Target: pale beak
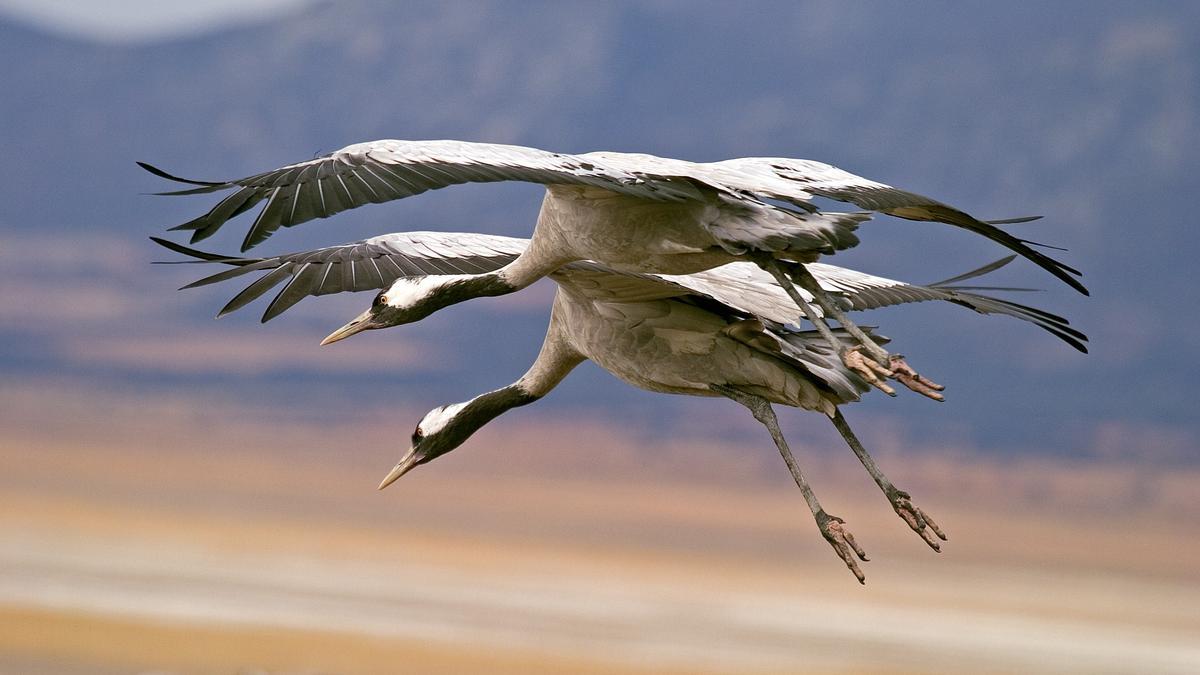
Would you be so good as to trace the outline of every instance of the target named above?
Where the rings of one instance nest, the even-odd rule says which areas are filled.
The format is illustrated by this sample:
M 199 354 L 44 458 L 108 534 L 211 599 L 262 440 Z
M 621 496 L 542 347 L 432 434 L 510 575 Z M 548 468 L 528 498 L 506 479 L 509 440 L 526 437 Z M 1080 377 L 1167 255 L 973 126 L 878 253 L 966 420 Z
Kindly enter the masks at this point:
M 379 490 L 384 489 L 404 475 L 418 464 L 418 457 L 414 449 L 410 449 L 406 455 L 394 466 L 383 480 L 378 487 Z
M 371 310 L 367 310 L 348 323 L 324 338 L 320 344 L 323 346 L 345 339 L 364 330 L 382 328 L 386 326 L 378 320 Z

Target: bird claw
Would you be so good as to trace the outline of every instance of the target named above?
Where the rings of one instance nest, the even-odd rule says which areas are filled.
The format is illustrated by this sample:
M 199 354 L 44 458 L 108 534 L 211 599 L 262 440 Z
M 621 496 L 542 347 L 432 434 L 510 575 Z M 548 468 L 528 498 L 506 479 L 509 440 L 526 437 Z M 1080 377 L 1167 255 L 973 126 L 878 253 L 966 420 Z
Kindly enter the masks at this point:
M 939 540 L 946 541 L 947 537 L 933 519 L 920 508 L 911 502 L 911 496 L 904 491 L 894 490 L 887 495 L 896 513 L 936 552 L 941 552 Z
M 943 391 L 945 387 L 922 376 L 907 364 L 903 356 L 899 355 L 891 355 L 889 359 L 893 378 L 900 382 L 913 391 L 937 401 L 944 401 L 944 396 L 937 392 Z
M 821 510 L 817 515 L 817 525 L 824 538 L 828 541 L 835 551 L 858 580 L 860 584 L 865 584 L 865 577 L 855 559 L 855 555 L 864 562 L 869 560 L 866 553 L 859 545 L 851 533 L 844 526 L 844 520 L 838 517 L 829 515 Z
M 864 354 L 862 344 L 843 349 L 841 356 L 844 364 L 863 378 L 869 385 L 877 388 L 890 396 L 896 396 L 896 392 L 884 379 L 894 379 L 913 391 L 936 401 L 944 401 L 944 396 L 938 393 L 946 388 L 922 376 L 909 366 L 902 355 L 888 355 L 889 367 Z
M 891 369 L 885 367 L 873 359 L 863 354 L 861 345 L 843 349 L 841 356 L 843 363 L 853 371 L 861 376 L 869 385 L 877 388 L 893 398 L 897 395 L 894 389 L 881 379 L 892 377 L 893 373 Z

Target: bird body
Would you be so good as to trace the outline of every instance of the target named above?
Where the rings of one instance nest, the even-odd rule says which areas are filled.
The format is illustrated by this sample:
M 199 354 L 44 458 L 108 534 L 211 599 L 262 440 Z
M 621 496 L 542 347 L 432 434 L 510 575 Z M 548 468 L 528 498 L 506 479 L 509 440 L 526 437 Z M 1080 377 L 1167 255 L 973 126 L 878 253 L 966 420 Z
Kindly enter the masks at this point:
M 936 551 L 946 536 L 932 520 L 885 477 L 850 429 L 838 406 L 858 400 L 869 389 L 867 380 L 847 365 L 825 336 L 784 325 L 796 319 L 795 307 L 775 280 L 751 264 L 735 263 L 689 275 L 657 275 L 623 271 L 589 261 L 567 263 L 548 274 L 558 285 L 547 331 L 540 353 L 526 373 L 512 384 L 459 403 L 434 408 L 416 425 L 409 450 L 383 481 L 381 489 L 416 467 L 461 446 L 476 431 L 501 414 L 544 397 L 580 363 L 589 359 L 633 386 L 655 392 L 701 396 L 725 396 L 745 406 L 767 427 L 811 510 L 819 530 L 860 582 L 865 578 L 854 557 L 867 558 L 841 520 L 824 511 L 789 449 L 770 405 L 774 403 L 820 412 L 829 417 L 889 500 L 896 513 Z M 435 291 L 455 293 L 457 288 L 501 281 L 494 272 L 512 268 L 537 242 L 485 235 L 426 232 L 392 234 L 346 245 L 262 259 L 220 257 L 157 239 L 160 244 L 204 262 L 233 266 L 192 285 L 223 281 L 254 272 L 264 273 L 229 303 L 222 312 L 240 307 L 287 280 L 263 317 L 268 320 L 306 296 L 350 290 L 383 289 L 359 323 L 390 316 L 381 326 L 396 324 L 392 303 L 413 304 Z M 814 277 L 824 290 L 857 309 L 938 298 L 985 313 L 1001 313 L 1030 321 L 1082 350 L 1086 337 L 1052 314 L 947 285 L 917 286 L 825 265 L 813 265 Z M 949 280 L 955 282 L 976 277 L 1009 262 L 1009 258 Z M 350 335 L 361 329 L 353 322 L 329 337 Z
M 689 275 L 663 275 L 628 272 L 590 261 L 566 263 L 548 275 L 558 286 L 544 352 L 522 384 L 524 393 L 541 397 L 569 370 L 561 365 L 588 358 L 631 385 L 657 392 L 713 397 L 712 383 L 740 387 L 774 403 L 829 413 L 833 407 L 859 399 L 863 383 L 827 345 L 814 343 L 812 334 L 784 327 L 799 322 L 799 312 L 772 278 L 753 264 L 736 262 Z M 232 268 L 201 279 L 187 287 L 225 281 L 258 272 L 263 273 L 223 308 L 221 314 L 241 307 L 280 284 L 285 286 L 269 305 L 263 321 L 273 318 L 306 296 L 357 290 L 383 289 L 360 321 L 398 306 L 414 304 L 435 290 L 477 283 L 525 258 L 538 241 L 484 234 L 415 232 L 385 235 L 360 242 L 262 259 L 220 257 L 156 238 L 160 244 L 204 262 L 228 264 Z M 1005 314 L 1035 324 L 1084 352 L 1086 338 L 1060 316 L 943 283 L 921 286 L 818 263 L 809 267 L 824 289 L 852 309 L 867 309 L 902 303 L 942 300 L 988 314 Z M 947 281 L 966 281 L 1009 263 L 1007 258 Z
M 618 152 L 565 154 L 518 146 L 452 141 L 383 140 L 352 145 L 330 154 L 233 181 L 188 181 L 142 163 L 148 171 L 193 187 L 163 194 L 197 194 L 232 191 L 204 214 L 173 229 L 192 231 L 192 243 L 213 235 L 229 220 L 262 204 L 241 245 L 244 252 L 280 229 L 370 203 L 381 203 L 465 182 L 529 181 L 547 188 L 530 241 L 465 234 L 401 233 L 313 251 L 256 259 L 222 257 L 159 240 L 162 245 L 203 261 L 233 266 L 191 286 L 263 272 L 220 311 L 234 311 L 283 283 L 262 317 L 268 321 L 305 297 L 345 291 L 379 290 L 370 309 L 326 338 L 323 345 L 366 330 L 411 323 L 456 302 L 514 292 L 548 275 L 558 284 L 545 341 L 531 368 L 511 385 L 428 412 L 414 430 L 411 447 L 379 487 L 457 447 L 496 416 L 545 396 L 578 364 L 589 359 L 631 385 L 654 392 L 728 398 L 746 407 L 770 432 L 824 536 L 860 582 L 864 577 L 855 560 L 867 557 L 840 520 L 824 511 L 791 453 L 776 420 L 772 403 L 826 414 L 901 517 L 935 551 L 945 536 L 935 523 L 885 477 L 845 421 L 839 406 L 858 400 L 872 386 L 895 395 L 879 376 L 896 379 L 918 393 L 940 401 L 942 388 L 878 346 L 884 340 L 853 324 L 844 311 L 921 300 L 943 300 L 984 313 L 1005 314 L 1029 321 L 1085 352 L 1086 337 L 1056 315 L 951 285 L 999 267 L 1011 258 L 937 284 L 916 286 L 819 264 L 817 258 L 858 245 L 857 228 L 875 212 L 912 220 L 945 222 L 997 242 L 1087 295 L 1078 271 L 1032 248 L 1037 244 L 1011 235 L 996 225 L 1031 220 L 983 221 L 955 207 L 812 160 L 754 157 L 704 163 Z M 822 212 L 811 202 L 818 197 L 850 203 L 868 212 Z M 800 311 L 818 332 L 796 330 Z M 844 327 L 838 334 L 826 325 L 828 316 Z
M 687 274 L 712 268 L 736 260 L 735 256 L 724 249 L 704 224 L 720 219 L 719 208 L 699 202 L 653 202 L 587 186 L 550 186 L 547 190 L 528 246 L 514 261 L 494 273 L 512 292 L 525 287 L 569 263 L 582 260 L 598 260 L 620 271 L 678 274 Z
M 427 462 L 449 450 L 447 438 L 458 444 L 497 415 L 545 396 L 578 364 L 589 359 L 629 385 L 653 392 L 710 397 L 721 396 L 713 387 L 731 387 L 774 403 L 834 415 L 836 406 L 855 401 L 869 389 L 865 381 L 843 365 L 837 354 L 814 331 L 799 331 L 763 321 L 739 309 L 680 286 L 645 277 L 632 279 L 602 266 L 566 267 L 550 276 L 558 286 L 542 348 L 528 371 L 511 385 L 464 402 L 436 408 L 419 423 L 415 435 L 424 440 L 411 466 Z
M 548 393 L 578 364 L 589 359 L 628 384 L 653 392 L 730 398 L 748 407 L 769 430 L 814 515 L 818 528 L 860 582 L 866 579 L 853 556 L 865 561 L 867 556 L 839 519 L 826 513 L 792 455 L 770 407 L 774 403 L 820 412 L 831 418 L 880 485 L 898 513 L 936 551 L 945 537 L 938 525 L 886 479 L 846 425 L 837 406 L 858 400 L 869 384 L 846 365 L 820 334 L 767 325 L 763 321 L 733 307 L 654 277 L 633 280 L 599 266 L 567 266 L 550 275 L 558 285 L 543 346 L 529 370 L 514 383 L 463 402 L 434 408 L 414 428 L 411 447 L 380 484 L 381 490 L 414 468 L 456 449 L 483 426 L 510 409 L 532 403 Z
M 995 227 L 998 222 L 1019 222 L 1030 218 L 987 222 L 936 200 L 876 182 L 817 161 L 782 158 L 742 158 L 711 163 L 697 163 L 642 154 L 600 152 L 572 155 L 516 146 L 450 141 L 385 140 L 351 145 L 332 154 L 234 181 L 216 182 L 181 179 L 143 163 L 155 174 L 199 187 L 165 194 L 193 194 L 235 189 L 207 213 L 175 228 L 193 231 L 193 242 L 213 234 L 230 219 L 266 200 L 243 242 L 243 252 L 279 229 L 366 204 L 388 201 L 459 183 L 516 180 L 544 184 L 547 190 L 530 247 L 504 269 L 473 279 L 446 280 L 446 287 L 430 286 L 417 296 L 408 285 L 384 299 L 405 322 L 417 320 L 447 306 L 469 299 L 515 292 L 569 262 L 592 259 L 622 271 L 686 274 L 716 267 L 737 259 L 751 261 L 767 269 L 832 347 L 843 351 L 843 359 L 881 390 L 895 392 L 875 375 L 893 378 L 922 394 L 941 401 L 940 386 L 920 376 L 900 356 L 888 354 L 838 308 L 803 265 L 859 243 L 854 231 L 871 213 L 823 213 L 811 204 L 814 197 L 826 197 L 906 219 L 940 221 L 980 234 L 1031 260 L 1081 292 L 1088 291 L 1075 277 L 1080 272 L 1031 248 L 1030 243 Z M 840 323 L 859 342 L 857 347 L 846 347 L 827 327 L 815 306 Z M 418 299 L 417 304 L 395 305 L 395 298 Z
M 441 290 L 429 289 L 428 300 L 442 306 L 470 298 L 517 291 L 573 261 L 597 260 L 618 271 L 682 275 L 703 271 L 739 260 L 747 250 L 732 242 L 733 233 L 746 230 L 752 222 L 762 245 L 777 248 L 772 254 L 788 259 L 812 261 L 820 255 L 850 245 L 853 230 L 870 215 L 865 213 L 805 214 L 778 211 L 778 233 L 772 234 L 762 222 L 748 221 L 743 204 L 720 201 L 713 192 L 711 201 L 652 201 L 590 186 L 552 185 L 548 187 L 528 246 L 507 266 L 480 276 L 492 276 L 496 283 L 460 288 L 458 297 L 437 297 Z M 420 298 L 402 294 L 388 296 L 408 306 Z M 440 279 L 450 285 L 465 279 Z
M 548 241 L 546 248 L 566 252 L 575 260 L 593 260 L 622 271 L 670 274 L 690 274 L 738 260 L 751 248 L 785 259 L 811 262 L 821 255 L 854 246 L 859 241 L 853 233 L 860 223 L 870 218 L 870 213 L 802 213 L 773 208 L 749 208 L 746 202 L 725 198 L 716 190 L 701 190 L 701 198 L 678 202 L 651 201 L 594 187 L 549 185 L 533 236 L 535 243 L 540 237 Z
M 228 220 L 265 202 L 243 241 L 243 252 L 280 229 L 371 203 L 381 203 L 457 184 L 472 182 L 522 181 L 542 184 L 553 190 L 566 186 L 588 187 L 646 202 L 721 204 L 727 216 L 740 209 L 742 218 L 698 218 L 699 222 L 715 227 L 714 234 L 731 247 L 772 252 L 784 244 L 780 228 L 801 232 L 810 227 L 796 210 L 776 206 L 763 199 L 780 200 L 808 214 L 819 214 L 811 201 L 821 196 L 906 219 L 945 222 L 983 235 L 1038 264 L 1081 292 L 1087 292 L 1072 276 L 1080 273 L 1028 247 L 1030 243 L 1000 230 L 996 224 L 1030 219 L 986 222 L 936 200 L 859 176 L 828 164 L 804 159 L 752 157 L 701 163 L 642 154 L 601 151 L 575 155 L 520 146 L 447 140 L 382 140 L 355 144 L 317 158 L 231 181 L 202 181 L 180 178 L 143 162 L 139 164 L 156 175 L 197 187 L 161 194 L 199 194 L 233 190 L 207 213 L 173 229 L 193 231 L 193 243 L 216 233 Z M 844 247 L 855 245 L 857 239 L 828 236 L 829 242 Z M 581 257 L 608 263 L 604 256 L 585 253 Z
M 720 218 L 719 208 L 703 202 L 652 202 L 601 189 L 581 186 L 550 186 L 547 190 L 533 235 L 534 244 L 540 238 L 554 241 L 557 249 L 569 252 L 574 260 L 595 260 L 624 271 L 686 274 L 717 266 L 732 261 L 732 256 L 720 248 L 719 241 L 703 226 Z
M 700 396 L 716 396 L 711 387 L 713 383 L 735 386 L 782 405 L 832 413 L 833 406 L 858 399 L 856 394 L 864 384 L 857 378 L 842 378 L 840 396 L 829 383 L 819 382 L 796 361 L 819 349 L 810 341 L 792 336 L 793 344 L 766 330 L 759 321 L 719 313 L 673 298 L 631 301 L 589 297 L 585 291 L 569 283 L 569 274 L 552 276 L 559 285 L 549 332 L 618 378 L 638 388 L 654 392 Z M 829 354 L 827 347 L 818 352 Z
M 261 316 L 263 322 L 274 319 L 305 297 L 355 291 L 380 291 L 370 311 L 387 312 L 391 307 L 419 304 L 432 294 L 457 293 L 456 286 L 497 280 L 494 273 L 510 269 L 515 260 L 537 258 L 527 253 L 536 243 L 529 239 L 486 234 L 420 231 L 382 235 L 361 241 L 263 258 L 238 258 L 211 254 L 159 238 L 152 239 L 162 246 L 193 258 L 189 261 L 230 266 L 183 287 L 190 288 L 262 274 L 224 305 L 217 316 L 233 312 L 282 285 Z M 689 275 L 674 275 L 625 272 L 590 261 L 570 263 L 555 271 L 560 275 L 570 275 L 572 287 L 584 289 L 593 297 L 648 300 L 679 296 L 682 291 L 733 307 L 747 316 L 778 324 L 798 324 L 803 316 L 774 278 L 752 263 L 736 262 Z M 821 263 L 807 265 L 823 289 L 849 309 L 864 310 L 911 302 L 944 301 L 981 313 L 1007 315 L 1036 325 L 1085 353 L 1087 338 L 1062 317 L 1041 310 L 976 292 L 987 287 L 955 286 L 995 270 L 1013 261 L 1011 256 L 961 275 L 928 285 L 916 285 Z

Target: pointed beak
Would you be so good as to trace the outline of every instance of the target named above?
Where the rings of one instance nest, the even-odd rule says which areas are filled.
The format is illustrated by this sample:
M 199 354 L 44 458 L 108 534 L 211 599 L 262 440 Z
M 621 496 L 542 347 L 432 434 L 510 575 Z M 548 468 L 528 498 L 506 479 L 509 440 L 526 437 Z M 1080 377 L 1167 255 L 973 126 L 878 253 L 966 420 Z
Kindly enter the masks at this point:
M 365 330 L 382 328 L 386 325 L 378 320 L 371 310 L 367 310 L 348 323 L 332 333 L 322 340 L 321 346 L 329 345 L 349 337 Z
M 418 458 L 414 449 L 410 449 L 406 455 L 392 468 L 383 480 L 378 487 L 379 491 L 384 489 L 404 475 L 418 464 Z

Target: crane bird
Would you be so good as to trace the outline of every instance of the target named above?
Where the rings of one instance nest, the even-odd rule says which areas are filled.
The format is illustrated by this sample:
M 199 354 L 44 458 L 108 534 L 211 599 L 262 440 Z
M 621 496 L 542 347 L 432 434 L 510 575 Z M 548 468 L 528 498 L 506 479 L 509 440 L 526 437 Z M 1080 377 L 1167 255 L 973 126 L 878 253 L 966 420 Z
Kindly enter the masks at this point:
M 410 449 L 382 481 L 380 490 L 414 468 L 459 447 L 477 430 L 506 411 L 546 396 L 577 364 L 589 359 L 630 384 L 650 391 L 701 396 L 724 396 L 745 406 L 769 431 L 813 515 L 820 532 L 859 581 L 866 581 L 856 559 L 868 559 L 840 518 L 825 512 L 786 443 L 771 403 L 817 411 L 827 415 L 901 517 L 936 552 L 946 536 L 935 522 L 884 475 L 850 428 L 838 406 L 857 400 L 868 388 L 867 380 L 845 365 L 838 350 L 830 348 L 825 337 L 786 326 L 797 319 L 796 308 L 771 277 L 749 263 L 735 263 L 690 275 L 660 275 L 621 272 L 586 260 L 564 265 L 549 275 L 558 285 L 545 342 L 531 368 L 513 384 L 463 402 L 433 409 L 416 425 Z M 404 309 L 395 308 L 400 282 L 418 287 L 429 277 L 505 267 L 532 245 L 527 240 L 476 234 L 417 232 L 394 234 L 317 250 L 258 259 L 218 256 L 153 237 L 157 243 L 202 262 L 223 263 L 232 267 L 183 287 L 190 288 L 264 271 L 221 310 L 221 314 L 236 310 L 287 280 L 262 317 L 268 321 L 309 295 L 384 288 L 371 306 L 380 328 Z M 1011 261 L 1011 257 L 931 286 L 911 285 L 827 265 L 813 264 L 814 278 L 854 310 L 927 300 L 944 300 L 985 313 L 1005 314 L 1030 321 L 1084 352 L 1086 337 L 1056 315 L 951 285 L 986 273 Z
M 739 260 L 751 260 L 767 270 L 850 367 L 874 384 L 879 376 L 895 379 L 914 391 L 941 401 L 941 386 L 921 377 L 898 355 L 888 354 L 848 318 L 803 264 L 859 243 L 854 231 L 870 213 L 822 213 L 811 204 L 814 197 L 829 198 L 905 219 L 949 223 L 984 236 L 1029 259 L 1086 295 L 1080 272 L 1031 248 L 1030 243 L 995 226 L 1034 218 L 984 221 L 930 198 L 867 179 L 818 161 L 782 158 L 742 158 L 710 163 L 697 163 L 642 154 L 600 152 L 572 155 L 518 146 L 445 140 L 431 141 L 383 140 L 350 145 L 328 155 L 232 181 L 202 181 L 180 178 L 143 162 L 139 165 L 161 177 L 197 187 L 158 194 L 182 195 L 234 190 L 205 214 L 171 229 L 192 231 L 192 244 L 213 234 L 227 221 L 266 200 L 243 240 L 242 252 L 263 241 L 281 226 L 288 227 L 370 203 L 390 201 L 455 184 L 474 182 L 523 181 L 544 184 L 547 190 L 529 247 L 501 270 L 439 279 L 425 286 L 416 313 L 424 315 L 469 298 L 513 293 L 572 261 L 594 260 L 619 271 L 688 274 Z M 847 347 L 827 329 L 820 316 L 835 318 L 859 343 Z

